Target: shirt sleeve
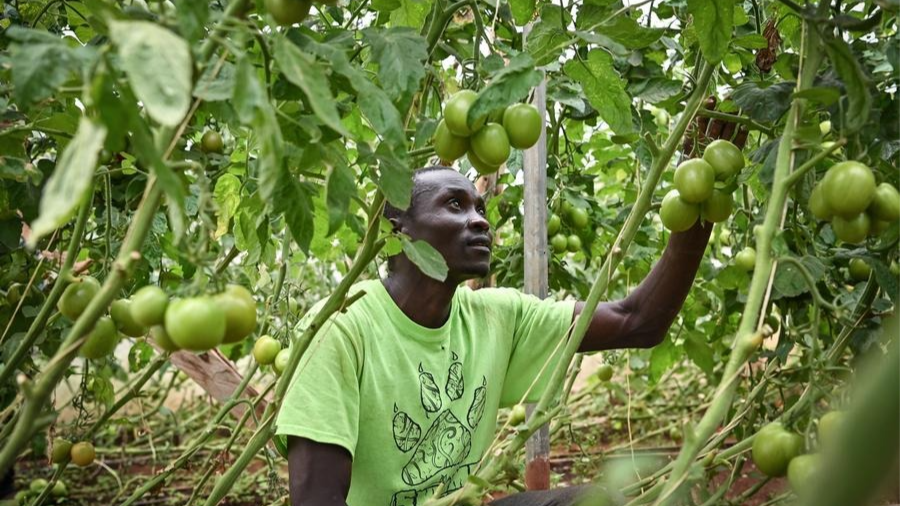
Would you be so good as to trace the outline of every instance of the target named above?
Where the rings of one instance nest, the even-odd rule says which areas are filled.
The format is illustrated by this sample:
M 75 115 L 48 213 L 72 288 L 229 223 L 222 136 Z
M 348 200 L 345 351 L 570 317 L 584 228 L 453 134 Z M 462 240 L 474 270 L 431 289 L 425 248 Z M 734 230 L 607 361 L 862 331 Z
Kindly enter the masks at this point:
M 575 305 L 575 301 L 563 301 L 559 302 L 548 299 L 542 300 L 534 296 L 511 290 L 516 308 L 511 314 L 515 314 L 512 350 L 501 397 L 501 406 L 511 406 L 523 400 L 523 396 L 528 392 L 525 402 L 536 402 L 546 390 L 549 380 L 561 357 L 572 321 Z
M 361 360 L 360 350 L 351 332 L 345 327 L 337 316 L 326 323 L 313 340 L 299 363 L 285 396 L 275 422 L 276 435 L 303 437 L 317 442 L 342 446 L 354 456 L 358 435 L 359 407 L 359 375 Z

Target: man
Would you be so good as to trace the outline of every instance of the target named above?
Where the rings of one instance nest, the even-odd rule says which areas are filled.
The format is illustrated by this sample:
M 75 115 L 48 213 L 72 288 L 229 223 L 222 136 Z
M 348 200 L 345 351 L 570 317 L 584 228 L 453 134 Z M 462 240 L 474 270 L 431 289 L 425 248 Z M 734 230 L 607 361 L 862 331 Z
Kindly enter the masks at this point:
M 319 332 L 298 366 L 276 421 L 276 433 L 288 439 L 289 483 L 293 506 L 412 506 L 424 504 L 443 483 L 445 493 L 461 488 L 494 438 L 498 408 L 537 400 L 545 390 L 571 324 L 583 309 L 584 303 L 543 301 L 511 289 L 470 290 L 460 284 L 489 274 L 492 238 L 483 200 L 469 180 L 452 168 L 436 166 L 416 171 L 410 208 L 403 212 L 389 207 L 384 212 L 396 231 L 429 243 L 444 257 L 449 271 L 443 283 L 427 276 L 403 254 L 390 258 L 387 278 L 361 282 L 353 287 L 366 293 L 344 312 L 334 315 Z M 578 351 L 582 352 L 626 348 L 648 348 L 661 343 L 685 300 L 705 250 L 713 225 L 700 219 L 691 230 L 672 234 L 662 257 L 642 283 L 623 300 L 599 304 Z M 575 504 L 585 487 L 573 487 L 547 491 L 524 492 L 491 503 L 495 506 L 565 506 Z M 697 118 L 696 133 L 685 138 L 684 152 L 694 154 L 695 141 L 737 137 L 735 143 L 742 148 L 748 132 L 734 124 Z M 714 98 L 705 105 L 714 109 Z

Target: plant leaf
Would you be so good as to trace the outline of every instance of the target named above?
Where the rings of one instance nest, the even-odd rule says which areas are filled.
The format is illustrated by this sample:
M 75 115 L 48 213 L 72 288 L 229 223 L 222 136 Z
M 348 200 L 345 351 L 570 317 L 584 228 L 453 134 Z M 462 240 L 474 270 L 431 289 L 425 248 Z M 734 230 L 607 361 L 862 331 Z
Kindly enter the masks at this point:
M 734 11 L 734 0 L 687 0 L 687 9 L 689 14 L 693 16 L 693 22 L 699 42 L 701 51 L 706 60 L 712 64 L 716 64 L 722 60 L 728 49 L 732 34 Z
M 448 268 L 444 259 L 441 254 L 428 243 L 421 240 L 412 241 L 404 237 L 402 240 L 402 249 L 406 256 L 411 261 L 426 275 L 439 281 L 444 281 L 448 273 Z
M 855 133 L 861 129 L 868 120 L 872 106 L 873 100 L 868 88 L 868 80 L 857 58 L 853 54 L 846 42 L 834 37 L 825 37 L 826 52 L 834 67 L 844 84 L 847 96 L 847 106 L 841 116 L 844 135 Z
M 345 137 L 351 137 L 341 122 L 324 68 L 319 64 L 313 56 L 307 54 L 287 39 L 281 37 L 276 40 L 275 49 L 275 58 L 283 75 L 292 83 L 300 88 L 307 97 L 310 105 L 318 118 L 331 129 Z
M 328 210 L 328 228 L 327 235 L 330 235 L 340 228 L 346 217 L 350 201 L 352 197 L 356 192 L 356 187 L 353 170 L 347 164 L 339 163 L 331 166 L 327 174 L 326 187 L 326 202 Z
M 633 126 L 631 112 L 631 99 L 625 91 L 625 83 L 614 70 L 612 56 L 602 50 L 596 49 L 589 52 L 587 60 L 572 60 L 566 63 L 564 70 L 567 75 L 581 84 L 590 103 L 598 112 L 601 118 L 608 123 L 610 127 L 616 134 L 625 135 L 633 132 Z
M 143 21 L 115 21 L 110 24 L 110 37 L 117 46 L 121 64 L 137 97 L 143 104 L 151 118 L 164 126 L 175 127 L 182 121 L 190 106 L 192 86 L 192 60 L 189 46 L 182 38 L 157 24 Z
M 426 49 L 426 41 L 414 29 L 403 27 L 386 29 L 367 28 L 363 33 L 365 39 L 371 47 L 372 59 L 378 63 L 378 75 L 380 83 L 395 104 L 401 104 L 400 108 L 411 100 L 425 74 L 425 67 L 423 63 L 427 57 Z
M 468 117 L 470 124 L 479 117 L 517 102 L 526 97 L 533 87 L 537 86 L 543 78 L 543 72 L 534 69 L 535 63 L 529 54 L 521 53 L 511 58 L 507 66 L 500 69 L 491 76 L 490 84 L 481 91 L 469 110 Z
M 40 214 L 31 226 L 32 232 L 28 239 L 28 244 L 32 249 L 40 238 L 64 224 L 73 216 L 78 207 L 86 198 L 98 160 L 98 155 L 103 146 L 107 131 L 104 125 L 95 122 L 88 118 L 82 116 L 76 134 L 61 155 L 54 171 L 46 183 L 40 203 Z

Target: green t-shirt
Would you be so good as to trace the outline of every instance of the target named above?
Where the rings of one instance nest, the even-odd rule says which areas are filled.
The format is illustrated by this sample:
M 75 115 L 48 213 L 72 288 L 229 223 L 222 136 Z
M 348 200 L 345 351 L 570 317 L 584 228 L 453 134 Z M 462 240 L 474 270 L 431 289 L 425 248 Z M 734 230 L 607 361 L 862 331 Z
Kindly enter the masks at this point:
M 311 344 L 298 367 L 276 421 L 276 434 L 297 436 L 346 448 L 353 455 L 351 484 L 347 501 L 350 506 L 397 506 L 422 504 L 441 482 L 447 482 L 447 493 L 461 487 L 495 437 L 498 408 L 518 403 L 549 359 L 548 365 L 526 400 L 534 403 L 541 395 L 562 351 L 559 341 L 564 339 L 573 317 L 574 302 L 544 301 L 512 289 L 456 289 L 448 321 L 439 329 L 424 328 L 408 318 L 396 305 L 379 279 L 357 283 L 353 290 L 365 290 L 365 295 L 326 323 Z

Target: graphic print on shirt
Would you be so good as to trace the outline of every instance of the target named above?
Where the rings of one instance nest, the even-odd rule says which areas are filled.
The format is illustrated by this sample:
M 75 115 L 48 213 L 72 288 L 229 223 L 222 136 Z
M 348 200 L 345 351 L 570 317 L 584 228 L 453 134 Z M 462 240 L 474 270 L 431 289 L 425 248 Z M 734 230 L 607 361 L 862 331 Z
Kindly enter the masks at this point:
M 472 435 L 481 421 L 486 400 L 486 378 L 482 377 L 482 382 L 468 398 L 465 393 L 465 380 L 462 373 L 462 364 L 454 352 L 442 390 L 434 374 L 419 364 L 420 402 L 427 418 L 432 423 L 423 436 L 422 425 L 395 404 L 392 422 L 393 437 L 398 450 L 412 455 L 401 472 L 402 481 L 411 487 L 422 486 L 394 494 L 391 506 L 414 506 L 431 497 L 439 484 L 446 483 L 445 492 L 450 492 L 461 487 L 477 462 L 464 463 L 470 452 L 472 444 Z M 459 417 L 451 411 L 454 406 L 464 410 Z M 422 485 L 438 476 L 437 484 Z

